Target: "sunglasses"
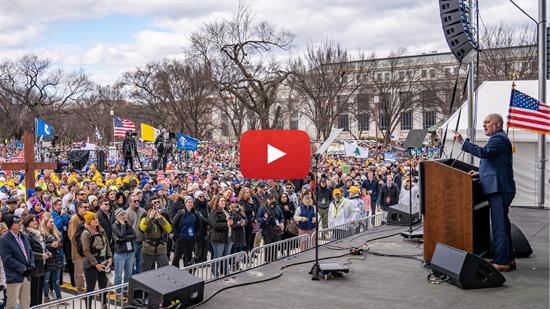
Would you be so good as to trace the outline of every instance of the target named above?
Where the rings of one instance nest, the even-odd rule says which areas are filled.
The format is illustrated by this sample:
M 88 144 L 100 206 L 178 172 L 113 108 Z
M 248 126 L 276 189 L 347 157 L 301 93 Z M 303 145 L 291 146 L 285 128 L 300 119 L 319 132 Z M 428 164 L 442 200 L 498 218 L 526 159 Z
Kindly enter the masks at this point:
M 201 195 L 197 197 L 201 198 L 205 198 L 205 196 L 203 195 Z

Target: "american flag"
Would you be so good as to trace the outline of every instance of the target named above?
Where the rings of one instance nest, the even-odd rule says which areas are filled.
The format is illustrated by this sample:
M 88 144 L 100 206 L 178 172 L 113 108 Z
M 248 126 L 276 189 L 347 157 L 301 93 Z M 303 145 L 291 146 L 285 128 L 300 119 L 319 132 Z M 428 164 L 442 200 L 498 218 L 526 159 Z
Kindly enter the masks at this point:
M 135 133 L 136 129 L 134 122 L 130 120 L 123 119 L 115 116 L 113 116 L 114 136 L 115 137 L 124 138 L 127 131 L 131 131 Z
M 508 120 L 508 127 L 514 127 L 529 130 L 541 134 L 550 134 L 550 107 L 527 95 L 513 88 L 510 101 Z

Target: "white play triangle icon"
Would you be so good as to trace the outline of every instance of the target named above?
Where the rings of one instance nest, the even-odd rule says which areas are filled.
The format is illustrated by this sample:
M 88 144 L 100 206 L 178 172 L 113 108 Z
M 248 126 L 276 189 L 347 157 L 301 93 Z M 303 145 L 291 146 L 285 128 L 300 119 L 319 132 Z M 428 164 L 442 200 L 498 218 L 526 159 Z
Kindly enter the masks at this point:
M 276 148 L 269 144 L 267 146 L 267 164 L 269 164 L 278 159 L 288 154 Z

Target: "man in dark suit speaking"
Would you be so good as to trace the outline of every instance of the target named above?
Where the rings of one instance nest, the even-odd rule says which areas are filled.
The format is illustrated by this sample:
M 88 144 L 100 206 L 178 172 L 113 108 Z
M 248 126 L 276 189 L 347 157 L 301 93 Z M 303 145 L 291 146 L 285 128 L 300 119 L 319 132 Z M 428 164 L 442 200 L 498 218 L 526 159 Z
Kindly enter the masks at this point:
M 495 252 L 493 266 L 500 271 L 510 271 L 516 269 L 516 264 L 513 256 L 513 252 L 511 236 L 511 225 L 508 217 L 509 207 L 515 195 L 516 189 L 514 179 L 512 163 L 512 144 L 503 129 L 503 119 L 501 115 L 497 114 L 489 114 L 483 122 L 483 126 L 485 133 L 489 138 L 487 144 L 483 147 L 470 143 L 468 139 L 464 140 L 459 133 L 455 133 L 454 137 L 456 141 L 462 144 L 462 150 L 475 156 L 480 158 L 479 175 L 483 191 L 488 199 L 490 205 L 493 237 L 493 244 Z M 473 176 L 477 176 L 477 173 L 469 172 Z

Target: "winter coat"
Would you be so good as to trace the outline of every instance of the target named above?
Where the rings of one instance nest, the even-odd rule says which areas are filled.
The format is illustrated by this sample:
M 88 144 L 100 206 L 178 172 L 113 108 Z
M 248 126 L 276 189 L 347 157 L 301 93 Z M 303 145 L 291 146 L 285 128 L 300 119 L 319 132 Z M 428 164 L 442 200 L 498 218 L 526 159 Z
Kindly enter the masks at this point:
M 98 228 L 98 232 L 93 232 L 86 228 L 84 230 L 81 235 L 81 239 L 82 247 L 84 255 L 84 259 L 83 264 L 85 269 L 95 267 L 96 264 L 101 263 L 112 257 L 112 256 L 105 233 L 99 226 Z
M 209 215 L 209 220 L 212 227 L 210 231 L 210 239 L 212 242 L 223 243 L 229 243 L 229 228 L 226 215 L 222 209 L 216 208 L 211 211 Z
M 136 239 L 136 235 L 132 226 L 127 222 L 124 224 L 120 224 L 117 220 L 112 226 L 112 230 L 114 243 L 113 248 L 114 253 L 123 253 L 134 252 L 133 243 Z
M 27 231 L 27 235 L 29 236 L 29 240 L 31 245 L 31 249 L 33 253 L 35 266 L 35 271 L 30 275 L 33 277 L 39 277 L 44 275 L 45 269 L 45 264 L 42 258 L 42 254 L 46 253 L 46 245 L 43 239 L 37 230 L 36 232 Z
M 63 248 L 63 241 L 62 236 L 58 239 L 54 236 L 50 234 L 46 234 L 48 235 L 43 235 L 47 250 L 51 253 L 51 257 L 46 260 L 46 271 L 55 271 L 60 269 L 64 267 Z M 52 243 L 56 240 L 58 240 L 58 244 L 57 248 L 52 247 Z
M 231 240 L 234 246 L 246 246 L 246 239 L 245 232 L 244 228 L 247 222 L 246 217 L 242 212 L 240 208 L 230 211 L 230 216 L 233 221 L 233 225 L 231 225 Z M 241 220 L 245 220 L 245 224 L 241 226 Z

